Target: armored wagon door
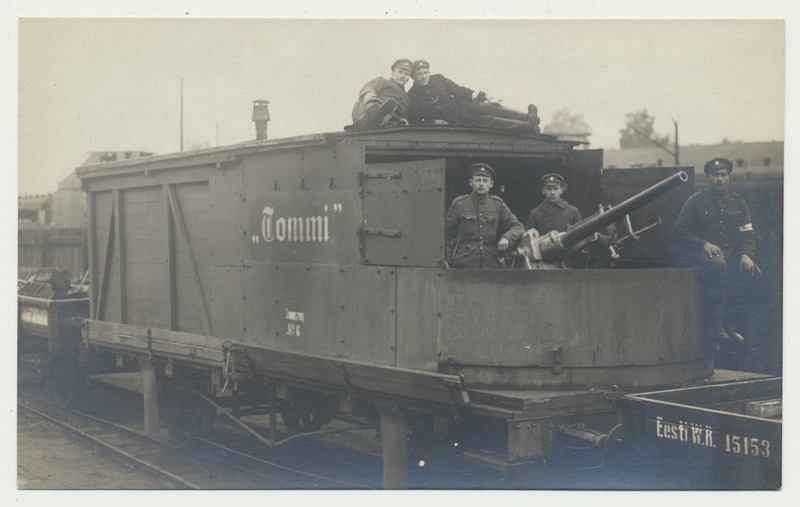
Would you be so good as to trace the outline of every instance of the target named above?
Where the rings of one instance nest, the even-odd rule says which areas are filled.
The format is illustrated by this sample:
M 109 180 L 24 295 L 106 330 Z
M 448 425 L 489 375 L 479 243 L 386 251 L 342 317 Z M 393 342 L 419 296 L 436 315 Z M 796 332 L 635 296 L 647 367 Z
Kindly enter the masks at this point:
M 360 229 L 365 263 L 375 265 L 417 266 L 439 267 L 444 265 L 444 191 L 445 159 L 376 164 L 369 164 L 363 174 L 363 223 Z
M 689 176 L 689 181 L 678 188 L 630 214 L 631 226 L 635 232 L 653 224 L 660 223 L 659 225 L 642 233 L 638 240 L 627 243 L 619 252 L 621 260 L 645 264 L 669 261 L 673 258 L 674 246 L 674 233 L 677 217 L 683 205 L 694 190 L 694 169 L 690 167 L 649 167 L 645 168 L 603 168 L 601 174 L 601 202 L 606 205 L 616 205 L 649 187 L 681 171 L 685 171 Z M 623 237 L 628 233 L 619 231 Z

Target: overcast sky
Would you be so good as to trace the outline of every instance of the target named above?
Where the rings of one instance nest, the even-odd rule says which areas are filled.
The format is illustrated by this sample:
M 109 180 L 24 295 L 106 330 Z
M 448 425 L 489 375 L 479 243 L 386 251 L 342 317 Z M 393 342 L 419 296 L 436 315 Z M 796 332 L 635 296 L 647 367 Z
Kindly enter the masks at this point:
M 92 151 L 142 150 L 163 154 L 180 150 L 181 82 L 184 78 L 184 148 L 226 145 L 253 139 L 252 99 L 270 100 L 269 138 L 340 130 L 350 122 L 350 110 L 360 87 L 375 76 L 389 76 L 391 62 L 400 57 L 429 59 L 432 73 L 442 73 L 458 83 L 504 99 L 504 105 L 522 110 L 530 103 L 538 105 L 543 126 L 562 107 L 582 116 L 592 129 L 592 147 L 616 148 L 626 114 L 645 108 L 655 119 L 656 132 L 673 137 L 673 118 L 679 122 L 681 144 L 710 144 L 728 140 L 767 141 L 784 139 L 784 23 L 780 20 L 448 20 L 437 19 L 339 20 L 84 18 L 23 18 L 19 25 L 19 194 L 49 193 Z

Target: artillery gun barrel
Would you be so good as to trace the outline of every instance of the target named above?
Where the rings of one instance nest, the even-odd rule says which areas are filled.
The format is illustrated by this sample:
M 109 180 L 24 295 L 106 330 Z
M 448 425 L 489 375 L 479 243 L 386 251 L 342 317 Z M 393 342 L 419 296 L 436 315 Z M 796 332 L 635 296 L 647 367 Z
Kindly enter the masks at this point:
M 565 232 L 560 238 L 561 246 L 568 249 L 605 227 L 613 223 L 635 210 L 643 206 L 689 180 L 686 172 L 680 171 L 617 205 L 604 212 L 589 218 L 581 222 L 575 227 Z

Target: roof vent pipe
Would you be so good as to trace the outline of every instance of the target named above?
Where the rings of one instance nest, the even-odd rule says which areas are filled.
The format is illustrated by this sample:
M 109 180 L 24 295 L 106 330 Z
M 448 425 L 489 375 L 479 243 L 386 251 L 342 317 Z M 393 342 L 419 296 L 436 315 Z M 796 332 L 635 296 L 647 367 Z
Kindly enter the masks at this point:
M 262 140 L 267 139 L 267 124 L 270 120 L 270 116 L 268 106 L 269 101 L 261 99 L 252 101 L 254 105 L 253 108 L 252 121 L 255 122 L 256 130 L 256 140 Z

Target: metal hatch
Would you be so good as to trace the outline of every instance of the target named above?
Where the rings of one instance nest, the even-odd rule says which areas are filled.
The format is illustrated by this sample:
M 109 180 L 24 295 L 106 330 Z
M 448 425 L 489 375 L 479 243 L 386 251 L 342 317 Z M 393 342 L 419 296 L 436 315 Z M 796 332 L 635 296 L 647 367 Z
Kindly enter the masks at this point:
M 364 216 L 360 231 L 365 264 L 376 265 L 443 267 L 444 263 L 445 159 L 436 159 L 376 164 L 369 164 L 362 175 L 363 203 Z

